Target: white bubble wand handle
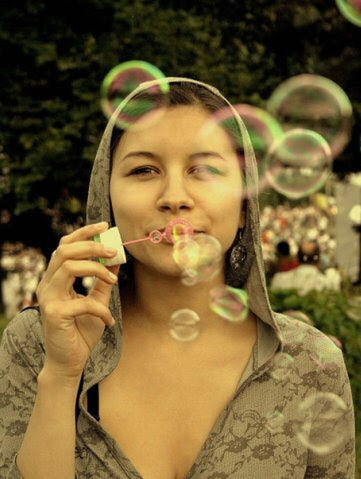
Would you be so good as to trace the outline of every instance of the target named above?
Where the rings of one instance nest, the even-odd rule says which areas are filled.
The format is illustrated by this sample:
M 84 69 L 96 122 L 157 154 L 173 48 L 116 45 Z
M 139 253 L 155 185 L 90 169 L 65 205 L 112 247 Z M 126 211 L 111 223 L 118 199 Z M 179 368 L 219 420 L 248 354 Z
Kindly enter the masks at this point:
M 111 266 L 117 264 L 122 264 L 126 263 L 126 257 L 124 247 L 124 245 L 127 245 L 149 240 L 153 243 L 160 243 L 165 238 L 170 243 L 174 243 L 174 230 L 180 227 L 184 231 L 181 234 L 193 235 L 193 229 L 191 224 L 186 220 L 180 218 L 175 220 L 171 220 L 167 225 L 164 232 L 157 230 L 153 230 L 147 237 L 124 242 L 123 243 L 119 232 L 118 227 L 113 227 L 106 231 L 97 235 L 93 236 L 93 240 L 101 243 L 106 247 L 117 248 L 117 255 L 110 259 L 102 258 L 98 258 L 99 262 L 106 266 Z

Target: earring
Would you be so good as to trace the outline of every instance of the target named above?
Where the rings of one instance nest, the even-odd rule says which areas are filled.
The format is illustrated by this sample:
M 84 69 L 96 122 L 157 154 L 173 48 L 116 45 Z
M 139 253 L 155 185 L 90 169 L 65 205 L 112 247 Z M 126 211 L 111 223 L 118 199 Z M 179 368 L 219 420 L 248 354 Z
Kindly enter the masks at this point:
M 232 270 L 236 275 L 240 273 L 243 265 L 246 260 L 247 255 L 247 251 L 246 247 L 242 244 L 243 229 L 241 229 L 239 233 L 238 241 L 237 241 L 236 245 L 232 248 L 230 258 L 230 265 Z

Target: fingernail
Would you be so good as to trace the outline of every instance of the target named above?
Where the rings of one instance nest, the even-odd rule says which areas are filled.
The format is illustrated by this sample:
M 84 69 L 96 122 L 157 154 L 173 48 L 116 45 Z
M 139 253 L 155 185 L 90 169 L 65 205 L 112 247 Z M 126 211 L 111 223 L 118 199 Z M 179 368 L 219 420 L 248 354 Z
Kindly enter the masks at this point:
M 108 225 L 108 222 L 104 221 L 102 222 L 96 223 L 94 226 L 97 228 L 102 228 Z
M 108 271 L 108 275 L 110 279 L 114 282 L 116 282 L 118 279 L 118 277 L 114 274 L 112 272 Z
M 117 253 L 117 249 L 113 248 L 106 248 L 105 251 L 106 254 L 112 255 L 116 253 Z
M 114 318 L 112 318 L 111 325 L 112 326 L 114 326 L 116 322 L 115 322 Z

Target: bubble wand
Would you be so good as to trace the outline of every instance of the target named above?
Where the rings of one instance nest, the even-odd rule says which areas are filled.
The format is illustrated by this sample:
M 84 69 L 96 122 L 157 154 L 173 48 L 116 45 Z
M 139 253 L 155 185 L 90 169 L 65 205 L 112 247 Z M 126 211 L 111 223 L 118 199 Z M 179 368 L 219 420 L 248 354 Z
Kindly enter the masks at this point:
M 185 235 L 192 236 L 194 232 L 191 224 L 185 219 L 180 218 L 169 221 L 165 228 L 164 233 L 158 230 L 154 230 L 146 237 L 138 239 L 122 242 L 118 227 L 113 227 L 106 231 L 97 235 L 93 236 L 93 240 L 101 243 L 106 247 L 117 248 L 117 253 L 114 257 L 109 259 L 103 258 L 96 258 L 100 263 L 106 266 L 110 266 L 118 264 L 122 264 L 126 263 L 126 257 L 124 247 L 124 245 L 127 245 L 145 241 L 150 241 L 155 244 L 159 243 L 164 239 L 170 243 L 174 243 L 175 241 L 174 237 L 178 234 L 181 236 Z

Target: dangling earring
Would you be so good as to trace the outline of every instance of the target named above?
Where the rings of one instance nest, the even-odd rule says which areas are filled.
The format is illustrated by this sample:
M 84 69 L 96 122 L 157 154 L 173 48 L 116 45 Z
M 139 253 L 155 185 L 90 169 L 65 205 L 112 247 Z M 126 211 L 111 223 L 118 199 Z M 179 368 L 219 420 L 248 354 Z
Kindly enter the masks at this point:
M 242 244 L 242 238 L 244 230 L 245 229 L 240 229 L 238 240 L 234 247 L 232 248 L 230 258 L 230 265 L 233 273 L 237 275 L 240 274 L 243 265 L 246 260 L 247 255 L 247 251 L 246 247 Z

